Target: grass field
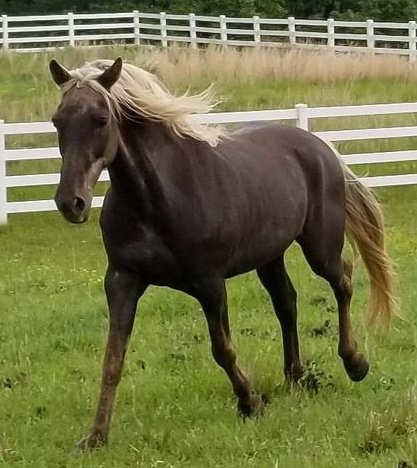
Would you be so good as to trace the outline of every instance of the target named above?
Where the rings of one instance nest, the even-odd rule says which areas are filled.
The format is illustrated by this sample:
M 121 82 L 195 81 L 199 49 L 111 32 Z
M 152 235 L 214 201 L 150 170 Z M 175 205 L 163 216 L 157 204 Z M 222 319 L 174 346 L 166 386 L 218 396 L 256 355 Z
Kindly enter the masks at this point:
M 0 464 L 9 467 L 243 467 L 270 468 L 411 467 L 417 464 L 416 312 L 417 187 L 400 187 L 378 190 L 386 216 L 389 250 L 397 266 L 397 281 L 401 315 L 389 332 L 362 326 L 368 285 L 361 263 L 355 265 L 353 311 L 354 328 L 359 346 L 368 356 L 372 367 L 368 378 L 358 385 L 349 381 L 337 356 L 337 318 L 330 288 L 308 270 L 297 246 L 286 254 L 289 271 L 299 295 L 300 340 L 306 375 L 304 388 L 289 389 L 284 386 L 280 332 L 267 297 L 253 273 L 228 281 L 231 323 L 240 363 L 253 378 L 257 389 L 269 395 L 270 401 L 262 417 L 244 423 L 237 418 L 230 384 L 211 358 L 210 345 L 203 315 L 195 301 L 177 292 L 151 287 L 142 299 L 117 399 L 109 447 L 85 455 L 73 452 L 71 447 L 88 429 L 95 407 L 107 327 L 107 311 L 102 286 L 106 263 L 95 211 L 88 225 L 78 226 L 68 225 L 55 213 L 10 216 L 9 226 L 0 230 L 0 403 Z M 211 51 L 203 58 L 177 50 L 168 55 L 164 53 L 98 49 L 94 51 L 62 51 L 55 55 L 70 68 L 91 57 L 125 55 L 137 63 L 152 66 L 173 89 L 198 91 L 214 80 L 225 101 L 220 107 L 227 110 L 290 107 L 300 101 L 313 105 L 326 105 L 412 101 L 417 100 L 417 73 L 404 62 L 392 59 L 357 59 L 346 57 L 336 63 L 334 57 L 307 58 L 300 55 L 239 55 L 232 50 L 227 57 Z M 59 97 L 46 72 L 47 55 L 0 55 L 0 117 L 7 121 L 48 120 Z M 416 171 L 413 163 L 361 169 L 373 173 Z M 384 141 L 367 143 L 379 148 L 415 148 L 415 139 L 406 139 L 398 143 Z M 28 191 L 18 190 L 11 193 L 12 199 L 48 195 L 52 188 Z M 369 118 L 369 125 L 393 124 L 393 119 Z M 415 116 L 403 116 L 399 125 L 415 122 Z M 18 173 L 28 168 L 16 163 L 9 171 Z M 262 58 L 263 71 L 252 72 Z M 345 148 L 360 150 L 358 143 Z M 49 162 L 40 168 L 53 170 Z M 350 125 L 352 121 L 341 121 L 339 125 Z

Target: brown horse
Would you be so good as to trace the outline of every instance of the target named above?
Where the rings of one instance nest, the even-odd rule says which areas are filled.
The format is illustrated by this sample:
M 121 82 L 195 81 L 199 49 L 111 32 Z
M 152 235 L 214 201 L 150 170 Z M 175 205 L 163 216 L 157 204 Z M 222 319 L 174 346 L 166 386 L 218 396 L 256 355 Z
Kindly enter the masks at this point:
M 113 403 L 139 298 L 150 284 L 167 286 L 188 293 L 201 303 L 208 324 L 214 359 L 224 369 L 232 384 L 240 413 L 249 416 L 256 414 L 262 406 L 262 399 L 253 389 L 250 381 L 237 364 L 229 327 L 225 282 L 226 278 L 256 269 L 261 282 L 269 294 L 282 329 L 285 377 L 295 382 L 302 375 L 297 332 L 296 293 L 284 266 L 284 253 L 294 241 L 298 242 L 312 270 L 328 281 L 337 300 L 339 321 L 339 353 L 350 379 L 360 381 L 368 372 L 368 362 L 357 350 L 350 323 L 351 278 L 352 266 L 341 258 L 345 232 L 361 254 L 370 276 L 370 316 L 389 319 L 393 312 L 392 269 L 385 251 L 383 222 L 380 209 L 374 197 L 343 164 L 333 149 L 314 135 L 297 128 L 272 124 L 251 124 L 229 133 L 221 128 L 197 123 L 189 114 L 208 111 L 212 107 L 209 94 L 173 97 L 154 76 L 139 68 L 126 64 L 119 58 L 115 61 L 99 60 L 70 72 L 53 60 L 49 63 L 52 77 L 62 90 L 62 100 L 52 120 L 57 129 L 63 162 L 60 181 L 55 198 L 58 209 L 73 224 L 87 221 L 94 186 L 103 168 L 108 168 L 112 185 L 106 194 L 100 221 L 108 262 L 105 285 L 110 314 L 109 336 L 104 359 L 101 391 L 96 416 L 90 432 L 80 443 L 81 448 L 93 448 L 107 441 Z

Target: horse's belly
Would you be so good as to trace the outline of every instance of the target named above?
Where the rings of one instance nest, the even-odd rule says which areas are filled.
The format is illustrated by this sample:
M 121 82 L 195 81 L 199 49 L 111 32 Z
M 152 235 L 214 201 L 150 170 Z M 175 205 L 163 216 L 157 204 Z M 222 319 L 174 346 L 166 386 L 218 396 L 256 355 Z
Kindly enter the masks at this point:
M 236 247 L 230 256 L 227 271 L 227 276 L 231 276 L 259 268 L 267 263 L 280 257 L 285 251 L 299 236 L 303 229 L 306 217 L 307 198 L 305 190 L 299 190 L 295 193 L 287 194 L 283 187 L 279 188 L 269 187 L 270 196 L 256 200 L 258 204 L 250 211 L 246 217 L 241 217 L 239 221 L 238 240 Z
M 254 238 L 252 242 L 243 244 L 232 255 L 228 264 L 228 268 L 226 273 L 226 277 L 230 277 L 256 269 L 278 258 L 283 254 L 296 238 L 297 234 L 295 231 L 291 232 L 281 233 L 276 229 L 275 236 L 273 232 L 267 236 L 258 236 Z

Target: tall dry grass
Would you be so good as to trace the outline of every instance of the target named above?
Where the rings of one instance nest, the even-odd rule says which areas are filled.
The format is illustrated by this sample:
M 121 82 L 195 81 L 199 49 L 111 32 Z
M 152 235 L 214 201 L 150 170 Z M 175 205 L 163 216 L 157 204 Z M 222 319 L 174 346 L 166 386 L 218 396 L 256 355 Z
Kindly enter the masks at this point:
M 183 92 L 189 88 L 193 91 L 200 91 L 212 83 L 228 88 L 240 86 L 296 81 L 302 84 L 323 84 L 335 82 L 351 84 L 357 81 L 372 80 L 373 86 L 378 85 L 379 80 L 393 80 L 397 82 L 417 82 L 417 67 L 404 58 L 391 56 L 374 56 L 358 54 L 337 54 L 302 50 L 280 49 L 244 49 L 211 47 L 204 49 L 196 50 L 186 47 L 172 47 L 167 49 L 126 47 L 98 47 L 70 48 L 49 53 L 26 54 L 8 53 L 0 53 L 0 67 L 3 72 L 0 78 L 0 100 L 1 118 L 9 121 L 36 120 L 49 118 L 57 103 L 58 96 L 48 72 L 48 62 L 52 56 L 56 58 L 69 69 L 78 67 L 89 61 L 99 58 L 115 58 L 120 55 L 127 61 L 156 73 L 173 92 Z M 274 100 L 271 93 L 265 92 L 262 104 L 265 108 L 291 104 Z M 337 99 L 326 102 L 320 97 L 311 103 L 320 105 L 343 104 Z M 249 108 L 256 105 L 248 101 Z M 336 94 L 340 97 L 340 89 Z
M 373 56 L 361 54 L 337 54 L 333 53 L 283 49 L 232 49 L 210 48 L 198 51 L 182 48 L 174 48 L 169 50 L 160 49 L 142 52 L 138 57 L 132 56 L 133 60 L 140 65 L 154 69 L 167 83 L 177 86 L 184 82 L 192 82 L 196 79 L 223 82 L 253 83 L 257 81 L 294 80 L 327 82 L 338 80 L 353 80 L 387 78 L 401 78 L 417 82 L 417 68 L 406 59 L 402 57 L 390 56 Z
M 216 82 L 252 83 L 260 81 L 292 80 L 329 82 L 338 80 L 385 79 L 400 78 L 417 82 L 417 67 L 405 57 L 362 54 L 340 54 L 329 52 L 264 48 L 256 49 L 248 48 L 244 49 L 213 47 L 197 50 L 179 46 L 166 49 L 155 48 L 151 49 L 113 48 L 70 50 L 63 57 L 76 67 L 81 61 L 101 57 L 121 55 L 133 63 L 156 72 L 169 86 L 178 87 L 203 82 L 207 83 Z
M 43 74 L 47 77 L 47 64 L 51 56 L 58 58 L 69 68 L 80 66 L 85 62 L 99 58 L 114 58 L 120 55 L 126 60 L 155 72 L 169 85 L 178 86 L 198 80 L 228 82 L 251 83 L 261 80 L 280 80 L 293 79 L 309 81 L 321 81 L 396 78 L 400 77 L 407 80 L 417 81 L 417 66 L 411 63 L 405 57 L 352 53 L 348 54 L 334 53 L 327 51 L 313 51 L 276 48 L 245 49 L 213 47 L 195 50 L 188 47 L 174 46 L 167 49 L 155 48 L 109 47 L 98 47 L 70 48 L 47 54 L 25 54 L 24 56 L 11 53 L 0 54 L 0 63 L 3 69 L 10 73 Z

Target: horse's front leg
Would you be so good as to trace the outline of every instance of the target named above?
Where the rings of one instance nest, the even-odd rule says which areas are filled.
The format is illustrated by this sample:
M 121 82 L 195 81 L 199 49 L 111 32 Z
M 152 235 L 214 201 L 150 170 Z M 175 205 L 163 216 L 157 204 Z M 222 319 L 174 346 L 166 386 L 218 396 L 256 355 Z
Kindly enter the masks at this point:
M 118 270 L 109 265 L 105 279 L 105 287 L 109 311 L 109 326 L 108 339 L 104 359 L 102 373 L 101 390 L 94 422 L 90 431 L 86 437 L 79 442 L 78 447 L 82 449 L 89 449 L 97 447 L 107 442 L 109 428 L 112 410 L 117 386 L 120 380 L 124 359 L 136 312 L 137 303 L 147 286 L 138 276 L 127 270 Z
M 223 278 L 216 280 L 204 280 L 195 287 L 194 294 L 201 304 L 207 320 L 212 346 L 212 353 L 215 360 L 224 370 L 228 376 L 232 384 L 234 392 L 238 399 L 238 407 L 239 413 L 243 416 L 254 416 L 261 410 L 263 403 L 261 396 L 255 393 L 248 378 L 238 366 L 236 362 L 236 355 L 231 338 L 229 326 L 225 282 Z

